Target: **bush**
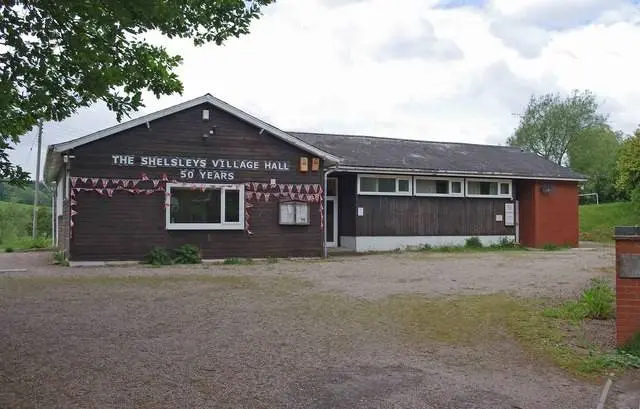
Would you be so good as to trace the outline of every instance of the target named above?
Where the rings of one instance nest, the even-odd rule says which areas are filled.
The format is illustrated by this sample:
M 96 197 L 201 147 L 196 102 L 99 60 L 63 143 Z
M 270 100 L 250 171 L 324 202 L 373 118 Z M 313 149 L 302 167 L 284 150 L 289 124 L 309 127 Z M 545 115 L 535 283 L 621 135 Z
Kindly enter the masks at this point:
M 30 241 L 29 248 L 32 249 L 40 249 L 49 248 L 51 245 L 51 240 L 46 237 L 42 236 Z
M 468 248 L 481 248 L 484 246 L 479 238 L 480 237 L 471 237 L 465 240 L 465 247 Z
M 570 301 L 566 302 L 559 307 L 549 308 L 543 312 L 546 317 L 568 319 L 578 321 L 582 320 L 586 318 L 603 320 L 613 317 L 615 296 L 613 290 L 605 280 L 601 279 L 592 279 L 588 288 L 584 290 L 580 298 L 576 301 Z
M 631 200 L 632 208 L 636 215 L 640 215 L 640 187 L 637 187 L 632 191 L 631 196 Z
M 581 302 L 585 305 L 586 313 L 586 318 L 597 319 L 607 319 L 613 316 L 615 296 L 613 290 L 605 280 L 601 279 L 593 279 L 589 288 L 584 291 L 581 298 Z
M 229 258 L 224 260 L 223 264 L 228 265 L 241 265 L 252 264 L 253 260 L 249 258 L 245 259 L 235 258 Z
M 10 253 L 14 252 L 14 249 L 11 247 L 7 247 L 6 249 L 5 247 L 5 252 Z
M 168 251 L 162 248 L 158 247 L 153 247 L 150 251 L 145 258 L 145 263 L 150 264 L 155 266 L 164 265 L 169 265 L 174 263 Z
M 199 248 L 193 245 L 189 244 L 185 244 L 177 248 L 173 251 L 173 262 L 177 264 L 197 264 L 201 263 L 201 256 Z
M 555 244 L 551 243 L 547 243 L 543 245 L 543 250 L 548 251 L 553 251 L 560 250 L 561 248 L 561 247 Z
M 54 264 L 63 266 L 67 266 L 70 264 L 69 263 L 66 256 L 64 251 L 56 251 L 53 256 L 54 258 Z
M 626 345 L 622 348 L 621 349 L 625 352 L 629 354 L 633 355 L 639 358 L 640 360 L 640 331 L 639 331 L 632 337 L 630 341 L 628 341 Z

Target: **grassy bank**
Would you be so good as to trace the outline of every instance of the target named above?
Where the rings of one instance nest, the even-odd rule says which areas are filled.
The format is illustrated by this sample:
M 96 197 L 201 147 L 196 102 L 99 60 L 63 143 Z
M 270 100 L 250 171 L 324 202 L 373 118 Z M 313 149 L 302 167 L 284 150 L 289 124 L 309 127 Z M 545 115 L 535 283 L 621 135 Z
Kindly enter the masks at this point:
M 627 202 L 619 202 L 596 205 L 594 204 L 580 206 L 580 236 L 581 240 L 604 242 L 611 242 L 615 226 L 619 226 L 640 225 L 640 215 L 633 211 L 631 203 Z
M 51 219 L 51 212 L 50 208 L 44 206 L 39 208 L 37 219 L 39 236 L 36 240 L 32 240 L 32 218 L 33 206 L 24 204 L 0 201 L 0 250 L 7 251 L 25 249 L 50 247 Z

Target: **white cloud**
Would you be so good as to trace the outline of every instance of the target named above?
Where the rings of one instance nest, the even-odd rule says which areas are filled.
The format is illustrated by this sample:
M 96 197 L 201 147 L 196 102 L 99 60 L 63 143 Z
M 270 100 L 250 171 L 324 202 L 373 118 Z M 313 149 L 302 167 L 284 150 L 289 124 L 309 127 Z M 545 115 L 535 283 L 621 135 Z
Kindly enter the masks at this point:
M 522 111 L 532 93 L 565 92 L 575 88 L 589 88 L 601 97 L 615 127 L 630 133 L 640 121 L 640 82 L 636 80 L 640 67 L 640 55 L 636 52 L 640 39 L 640 13 L 637 6 L 626 0 L 569 0 L 562 2 L 547 0 L 492 0 L 485 7 L 439 8 L 437 0 L 279 0 L 252 26 L 250 35 L 231 40 L 221 48 L 211 45 L 196 49 L 187 41 L 162 41 L 173 52 L 183 55 L 185 64 L 178 70 L 185 87 L 185 95 L 166 97 L 159 101 L 151 97 L 145 99 L 147 106 L 140 114 L 150 112 L 208 92 L 283 129 L 356 133 L 417 139 L 501 143 L 509 136 L 518 120 L 512 114 Z M 53 143 L 96 130 L 114 122 L 113 115 L 98 107 L 83 112 L 62 124 L 45 128 L 46 142 Z M 35 154 L 28 155 L 31 138 L 27 136 L 12 158 L 33 169 Z

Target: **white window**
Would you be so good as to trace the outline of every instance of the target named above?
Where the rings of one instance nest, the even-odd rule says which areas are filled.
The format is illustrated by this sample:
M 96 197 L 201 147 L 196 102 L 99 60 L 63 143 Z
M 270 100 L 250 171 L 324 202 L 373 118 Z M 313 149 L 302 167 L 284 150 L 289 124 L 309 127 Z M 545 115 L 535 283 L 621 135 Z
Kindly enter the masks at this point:
M 512 185 L 511 181 L 505 180 L 475 179 L 467 179 L 466 188 L 466 196 L 471 197 L 478 197 L 511 198 L 512 194 Z
M 167 183 L 166 210 L 166 229 L 171 230 L 244 230 L 244 185 L 195 184 L 183 183 Z
M 281 225 L 310 225 L 310 210 L 308 202 L 298 202 L 292 201 L 290 202 L 284 202 L 280 203 L 280 216 L 279 221 Z
M 359 175 L 358 180 L 358 194 L 367 195 L 405 195 L 407 196 L 412 194 L 411 177 L 401 177 L 385 175 Z
M 414 180 L 414 194 L 417 196 L 463 196 L 463 179 L 455 179 L 439 178 L 435 177 L 431 178 L 416 177 Z

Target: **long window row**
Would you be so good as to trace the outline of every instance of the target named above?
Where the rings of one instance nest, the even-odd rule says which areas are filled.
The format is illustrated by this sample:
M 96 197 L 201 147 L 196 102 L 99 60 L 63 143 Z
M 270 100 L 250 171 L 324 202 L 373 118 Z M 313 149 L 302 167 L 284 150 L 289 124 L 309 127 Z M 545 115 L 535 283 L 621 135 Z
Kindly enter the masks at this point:
M 512 184 L 511 180 L 493 179 L 475 179 L 411 176 L 375 175 L 358 175 L 358 194 L 367 195 L 427 196 L 436 197 L 464 197 L 487 198 L 512 198 Z

